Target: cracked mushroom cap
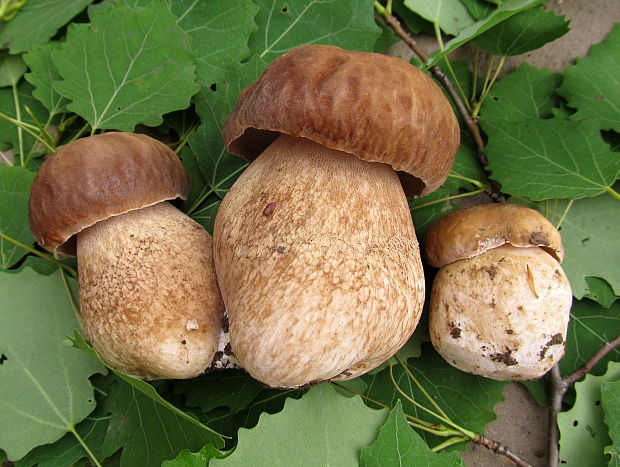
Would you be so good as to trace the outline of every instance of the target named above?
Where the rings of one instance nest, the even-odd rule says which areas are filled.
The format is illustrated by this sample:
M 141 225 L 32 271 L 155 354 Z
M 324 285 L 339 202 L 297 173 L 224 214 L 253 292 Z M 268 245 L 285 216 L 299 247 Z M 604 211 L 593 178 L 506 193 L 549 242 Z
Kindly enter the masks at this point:
M 111 132 L 76 140 L 62 147 L 46 159 L 33 183 L 30 198 L 29 212 L 31 228 L 38 243 L 49 251 L 75 256 L 76 252 L 75 234 L 102 220 L 164 201 L 178 199 L 185 200 L 189 189 L 189 181 L 182 164 L 174 152 L 164 144 L 146 135 L 132 133 Z
M 501 203 L 503 204 L 486 204 L 458 210 L 444 216 L 433 223 L 424 236 L 425 256 L 429 264 L 438 268 L 456 261 L 477 256 L 485 252 L 503 245 L 512 245 L 516 247 L 540 247 L 561 263 L 564 256 L 560 232 L 538 211 L 518 205 Z
M 306 138 L 329 148 L 353 154 L 363 160 L 389 164 L 398 171 L 406 193 L 412 196 L 425 195 L 439 187 L 449 174 L 459 145 L 460 133 L 458 123 L 449 103 L 433 80 L 417 68 L 402 59 L 379 54 L 344 50 L 334 46 L 308 45 L 296 48 L 274 60 L 265 71 L 259 80 L 243 91 L 234 110 L 226 122 L 223 132 L 228 151 L 252 161 L 280 134 Z

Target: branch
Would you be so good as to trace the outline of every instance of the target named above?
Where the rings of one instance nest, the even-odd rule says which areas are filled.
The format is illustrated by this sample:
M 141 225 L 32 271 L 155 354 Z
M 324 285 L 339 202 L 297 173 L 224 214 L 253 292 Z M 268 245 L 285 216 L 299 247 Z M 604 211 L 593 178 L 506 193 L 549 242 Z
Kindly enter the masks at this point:
M 488 179 L 490 174 L 487 170 L 488 159 L 484 151 L 484 143 L 477 120 L 471 116 L 451 81 L 438 65 L 430 66 L 430 71 L 435 78 L 439 81 L 451 98 L 467 127 L 476 147 L 476 152 L 481 165 Z M 421 60 L 427 61 L 429 57 L 427 53 L 423 50 L 411 36 L 401 25 L 397 18 L 386 11 L 382 16 L 390 27 Z M 505 195 L 501 192 L 501 188 L 498 182 L 489 178 L 490 184 L 490 188 L 487 192 L 494 202 L 506 202 Z
M 610 352 L 620 345 L 620 334 L 611 341 L 606 343 L 581 367 L 566 377 L 562 378 L 558 363 L 553 367 L 550 373 L 551 383 L 551 400 L 549 416 L 548 443 L 548 454 L 547 463 L 548 467 L 556 467 L 559 462 L 559 429 L 557 423 L 557 416 L 561 412 L 562 408 L 563 399 L 567 391 L 573 384 L 589 374 L 594 367 Z
M 512 461 L 518 466 L 523 467 L 531 467 L 531 465 L 521 459 L 506 446 L 502 444 L 497 441 L 489 439 L 479 434 L 472 442 L 479 445 L 483 446 L 496 454 L 505 456 Z

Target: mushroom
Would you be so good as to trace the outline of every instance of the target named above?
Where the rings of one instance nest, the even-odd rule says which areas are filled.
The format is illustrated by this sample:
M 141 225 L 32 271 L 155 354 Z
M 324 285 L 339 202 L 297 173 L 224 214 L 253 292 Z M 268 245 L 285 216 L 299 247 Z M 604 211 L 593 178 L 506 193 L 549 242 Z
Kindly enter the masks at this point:
M 104 360 L 113 367 L 135 377 L 146 379 L 195 377 L 210 366 L 217 348 L 223 314 L 223 304 L 216 281 L 210 235 L 199 225 L 167 201 L 186 199 L 189 187 L 188 178 L 177 155 L 161 142 L 142 134 L 112 132 L 76 140 L 62 147 L 44 162 L 32 186 L 29 209 L 31 228 L 38 243 L 50 252 L 78 257 L 80 311 L 84 332 Z
M 253 161 L 224 198 L 217 215 L 214 232 L 214 253 L 218 278 L 229 318 L 231 346 L 235 356 L 252 376 L 270 387 L 298 387 L 325 380 L 346 380 L 363 374 L 389 358 L 408 340 L 418 323 L 424 300 L 424 279 L 417 239 L 397 169 L 409 194 L 422 195 L 440 186 L 449 173 L 459 141 L 459 127 L 447 99 L 428 76 L 402 59 L 369 53 L 348 51 L 332 46 L 310 45 L 294 49 L 272 62 L 258 81 L 244 90 L 223 129 L 224 138 L 228 151 Z
M 440 269 L 433 283 L 430 300 L 430 334 L 433 345 L 447 362 L 464 371 L 499 380 L 525 380 L 539 378 L 561 359 L 563 355 L 572 299 L 570 284 L 560 265 L 564 255 L 560 234 L 542 214 L 526 207 L 510 204 L 488 204 L 455 211 L 437 220 L 429 228 L 424 238 L 425 255 L 429 264 Z

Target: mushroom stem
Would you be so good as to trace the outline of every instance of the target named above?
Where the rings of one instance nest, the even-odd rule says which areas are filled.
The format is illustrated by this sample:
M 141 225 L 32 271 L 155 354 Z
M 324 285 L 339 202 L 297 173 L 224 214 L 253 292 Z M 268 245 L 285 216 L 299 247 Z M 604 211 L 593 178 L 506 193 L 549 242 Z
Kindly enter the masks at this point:
M 223 315 L 223 306 L 214 274 L 210 236 L 202 227 L 166 201 L 101 221 L 79 233 L 77 240 L 81 312 L 85 333 L 95 348 L 110 365 L 128 374 L 145 379 L 174 378 L 189 378 L 197 375 L 209 368 L 216 352 Z
M 389 165 L 362 161 L 354 155 L 331 149 L 305 139 L 283 135 L 270 145 L 245 171 L 222 202 L 216 221 L 214 251 L 218 278 L 230 320 L 231 348 L 246 371 L 265 384 L 276 387 L 297 387 L 319 381 L 350 379 L 370 370 L 394 354 L 410 337 L 418 322 L 424 298 L 424 282 L 418 245 L 405 196 L 396 173 Z

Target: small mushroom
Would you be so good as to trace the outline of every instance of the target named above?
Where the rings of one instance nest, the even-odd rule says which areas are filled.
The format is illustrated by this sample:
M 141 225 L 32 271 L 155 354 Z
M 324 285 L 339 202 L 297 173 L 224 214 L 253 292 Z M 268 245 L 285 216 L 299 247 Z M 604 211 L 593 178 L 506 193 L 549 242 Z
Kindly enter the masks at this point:
M 431 193 L 448 176 L 459 141 L 459 128 L 451 107 L 435 83 L 421 71 L 400 59 L 377 54 L 348 51 L 330 46 L 309 45 L 296 48 L 273 61 L 258 81 L 243 91 L 222 132 L 229 151 L 253 161 L 233 186 L 221 204 L 215 223 L 214 250 L 217 274 L 229 318 L 232 351 L 251 376 L 272 387 L 297 387 L 321 381 L 351 379 L 373 368 L 394 354 L 410 337 L 418 323 L 424 299 L 424 281 L 419 249 L 406 198 L 396 170 L 409 194 Z
M 223 314 L 223 304 L 216 281 L 212 253 L 212 238 L 203 228 L 167 201 L 185 200 L 189 187 L 189 181 L 182 165 L 175 153 L 162 143 L 145 135 L 111 132 L 74 141 L 62 147 L 44 162 L 33 184 L 30 199 L 30 220 L 32 231 L 39 244 L 50 251 L 78 257 L 79 286 L 82 322 L 85 334 L 99 353 L 111 366 L 136 377 L 146 379 L 195 377 L 210 366 L 217 348 Z
M 563 357 L 572 298 L 570 284 L 560 265 L 564 255 L 560 234 L 548 220 L 537 211 L 519 205 L 505 204 L 488 204 L 455 211 L 441 218 L 429 227 L 424 240 L 426 258 L 429 264 L 440 269 L 433 283 L 430 301 L 430 334 L 433 345 L 447 362 L 464 371 L 499 380 L 525 380 L 539 378 Z

